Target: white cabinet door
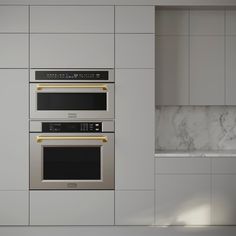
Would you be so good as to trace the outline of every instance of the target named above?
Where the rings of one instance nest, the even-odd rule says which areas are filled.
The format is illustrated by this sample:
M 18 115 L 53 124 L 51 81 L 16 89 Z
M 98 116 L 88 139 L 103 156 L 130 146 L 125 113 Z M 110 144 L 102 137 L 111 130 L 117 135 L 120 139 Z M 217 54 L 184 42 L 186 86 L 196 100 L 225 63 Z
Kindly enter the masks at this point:
M 154 33 L 155 11 L 155 7 L 153 6 L 116 6 L 115 9 L 115 27 L 116 33 Z
M 112 34 L 46 34 L 31 34 L 31 68 L 114 68 L 114 35 Z
M 33 225 L 114 225 L 114 191 L 70 191 L 30 191 L 30 224 Z
M 114 6 L 32 6 L 30 9 L 30 32 L 33 33 L 114 33 Z
M 5 69 L 0 71 L 0 78 L 1 82 L 0 91 L 0 105 L 1 109 L 0 136 L 1 143 L 0 154 L 0 190 L 24 190 L 28 189 L 28 168 L 29 164 L 28 155 L 28 115 L 29 117 L 28 108 L 28 70 L 18 69 L 13 70 Z
M 27 191 L 0 191 L 0 225 L 28 225 L 29 221 L 28 215 L 29 209 L 28 210 L 29 202 L 28 204 L 29 198 L 28 200 L 29 192 Z M 16 178 L 19 176 L 15 176 Z
M 190 35 L 224 35 L 225 29 L 225 14 L 224 10 L 190 10 Z
M 154 223 L 154 191 L 116 191 L 115 196 L 115 224 L 118 225 L 153 225 Z
M 190 105 L 225 105 L 225 77 L 224 73 L 225 69 L 224 52 L 224 36 L 191 36 L 190 41 Z
M 156 59 L 157 57 L 156 64 L 156 105 L 189 105 L 189 40 L 187 36 L 157 36 L 156 39 Z
M 28 7 L 26 6 L 0 6 L 0 32 L 3 33 L 27 33 L 29 29 L 28 28 L 29 24 L 28 23 Z
M 226 175 L 222 174 L 220 175 L 213 175 L 212 178 L 212 224 L 215 225 L 236 225 L 236 206 L 235 202 L 236 196 L 236 175 L 232 175 L 228 174 Z
M 28 68 L 28 35 L 26 34 L 0 34 L 0 68 Z
M 227 36 L 226 39 L 226 105 L 236 105 L 236 91 L 235 93 L 236 87 L 236 43 L 236 35 L 231 35 L 233 36 Z
M 175 175 L 156 175 L 156 224 L 159 225 L 209 225 L 211 222 L 211 175 Z
M 187 10 L 176 9 L 172 8 L 173 9 L 157 9 L 156 16 L 156 22 L 155 27 L 156 25 L 156 34 L 158 35 L 167 36 L 173 35 L 171 36 L 183 35 L 187 36 L 189 33 L 189 11 Z
M 169 158 L 156 158 L 155 161 L 155 168 L 156 174 L 210 174 L 211 172 L 211 158 L 201 157 L 196 157 L 192 158 L 188 157 L 175 157 L 171 158 L 167 157 Z
M 116 52 L 115 56 L 116 68 L 154 68 L 154 61 L 155 53 L 154 49 L 155 44 L 154 35 L 152 34 L 116 34 L 116 37 L 115 42 L 116 40 L 115 48 Z
M 146 190 L 154 189 L 154 148 L 154 136 L 155 131 L 154 126 L 154 115 L 155 111 L 154 104 L 154 70 L 150 69 L 116 69 L 116 102 L 115 106 L 116 108 L 115 118 L 116 116 L 116 136 L 115 143 L 116 147 L 115 151 L 116 163 L 116 189 L 120 190 L 124 189 L 129 190 L 133 189 Z

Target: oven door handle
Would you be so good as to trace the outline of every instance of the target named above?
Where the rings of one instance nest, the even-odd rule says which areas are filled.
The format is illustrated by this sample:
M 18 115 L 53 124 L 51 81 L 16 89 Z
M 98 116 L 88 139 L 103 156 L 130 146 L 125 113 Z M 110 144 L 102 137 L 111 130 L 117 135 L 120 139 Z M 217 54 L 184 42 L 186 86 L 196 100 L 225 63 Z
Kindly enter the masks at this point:
M 45 140 L 85 140 L 92 141 L 90 140 L 94 141 L 93 140 L 97 141 L 108 142 L 108 140 L 107 136 L 37 136 L 36 139 L 37 142 L 40 143 Z
M 57 84 L 53 85 L 54 84 L 38 84 L 37 86 L 37 90 L 39 91 L 45 89 L 52 89 L 57 88 L 61 89 L 60 88 L 64 89 L 64 88 L 68 89 L 67 88 L 71 89 L 78 88 L 88 88 L 97 89 L 101 89 L 105 91 L 109 90 L 108 89 L 107 85 L 105 84 L 75 84 L 77 85 L 73 84 L 65 84 L 61 85 Z

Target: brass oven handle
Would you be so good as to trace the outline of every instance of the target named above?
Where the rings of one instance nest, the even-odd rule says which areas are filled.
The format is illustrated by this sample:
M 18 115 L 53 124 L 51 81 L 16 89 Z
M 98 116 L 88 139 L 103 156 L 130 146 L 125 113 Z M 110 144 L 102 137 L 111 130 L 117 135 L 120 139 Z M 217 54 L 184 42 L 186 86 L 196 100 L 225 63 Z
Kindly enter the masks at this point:
M 105 142 L 109 141 L 107 140 L 109 139 L 105 136 L 37 136 L 36 139 L 38 143 L 39 143 L 45 140 L 95 140 Z
M 37 90 L 39 91 L 46 88 L 53 88 L 51 89 L 58 88 L 73 88 L 71 89 L 76 88 L 96 88 L 101 89 L 105 91 L 107 91 L 108 90 L 107 85 L 103 84 L 99 85 L 101 84 L 92 84 L 94 85 L 88 84 L 79 84 L 81 85 L 77 84 L 76 85 L 74 84 L 66 84 L 62 85 L 54 84 L 56 85 L 50 84 L 38 84 L 37 86 Z

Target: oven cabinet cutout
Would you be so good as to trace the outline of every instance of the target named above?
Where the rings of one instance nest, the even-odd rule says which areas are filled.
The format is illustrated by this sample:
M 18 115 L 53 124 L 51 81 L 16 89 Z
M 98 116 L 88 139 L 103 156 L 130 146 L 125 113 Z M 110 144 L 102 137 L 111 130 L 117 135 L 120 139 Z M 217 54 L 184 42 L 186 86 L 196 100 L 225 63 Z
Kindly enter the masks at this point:
M 31 68 L 114 68 L 114 34 L 31 34 L 30 39 L 30 55 L 30 62 Z
M 78 84 L 73 83 L 67 84 L 60 83 L 52 84 L 36 84 L 30 83 L 30 103 L 31 109 L 30 114 L 32 119 L 53 119 L 80 118 L 107 119 L 113 119 L 114 115 L 114 84 L 105 84 L 101 83 L 89 84 Z
M 114 191 L 101 191 L 95 190 L 97 191 L 30 191 L 30 225 L 114 225 Z
M 114 189 L 114 134 L 110 133 L 82 133 L 72 133 L 74 134 L 62 133 L 58 134 L 52 133 L 31 133 L 30 136 L 30 189 L 110 189 Z

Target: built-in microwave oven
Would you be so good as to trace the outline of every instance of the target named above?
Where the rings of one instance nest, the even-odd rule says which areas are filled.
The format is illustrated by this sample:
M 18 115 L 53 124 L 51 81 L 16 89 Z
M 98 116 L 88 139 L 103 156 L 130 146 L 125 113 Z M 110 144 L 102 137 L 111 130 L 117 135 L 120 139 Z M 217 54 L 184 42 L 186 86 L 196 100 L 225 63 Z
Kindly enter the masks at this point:
M 41 69 L 31 70 L 30 81 L 30 113 L 31 119 L 87 119 L 91 118 L 96 119 L 114 119 L 114 71 L 111 69 L 91 69 L 87 70 L 79 69 L 49 69 L 45 70 Z

